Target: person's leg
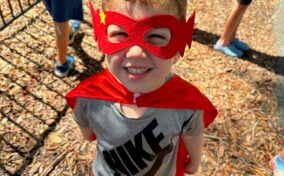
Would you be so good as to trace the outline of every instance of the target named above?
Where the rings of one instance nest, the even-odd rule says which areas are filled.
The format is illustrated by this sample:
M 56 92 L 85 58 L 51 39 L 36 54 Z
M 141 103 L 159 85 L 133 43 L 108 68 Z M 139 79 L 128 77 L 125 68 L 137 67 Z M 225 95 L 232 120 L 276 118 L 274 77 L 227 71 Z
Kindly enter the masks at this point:
M 222 45 L 224 46 L 228 46 L 232 40 L 233 39 L 235 38 L 236 32 L 239 25 L 242 19 L 243 15 L 244 14 L 246 9 L 247 9 L 247 5 L 240 4 L 239 2 L 234 2 L 233 8 L 232 9 L 230 13 L 226 22 L 224 30 L 219 40 Z
M 73 56 L 67 54 L 68 50 L 69 41 L 70 39 L 74 40 L 74 38 L 80 27 L 80 22 L 83 18 L 82 0 L 71 0 L 73 1 L 65 0 L 43 0 L 52 17 L 54 22 L 55 29 L 55 33 L 56 47 L 57 51 L 55 59 L 56 62 L 55 73 L 57 76 L 62 77 L 66 76 L 69 72 L 74 66 L 75 61 Z M 70 28 L 68 21 L 71 19 L 77 19 L 75 25 L 72 23 Z
M 240 12 L 239 18 L 237 20 L 235 29 L 233 34 L 231 38 L 231 42 L 230 43 L 238 49 L 242 51 L 248 51 L 250 48 L 249 47 L 245 42 L 241 41 L 240 40 L 236 38 L 236 35 L 238 28 L 239 27 L 242 20 L 245 12 L 248 7 L 248 6 L 251 2 L 251 0 L 239 0 L 239 4 L 240 2 L 238 9 L 239 14 Z
M 72 20 L 71 26 L 70 27 L 70 31 L 71 31 L 69 35 L 69 45 L 73 44 L 74 41 L 76 36 L 79 31 L 81 23 L 81 21 L 79 20 Z
M 243 16 L 243 15 L 244 14 L 240 15 L 236 22 L 236 24 L 235 28 L 231 37 L 231 39 L 232 41 L 235 37 L 236 39 L 236 34 L 239 26 L 242 20 Z
M 55 58 L 56 61 L 55 74 L 60 77 L 64 77 L 68 75 L 69 71 L 74 67 L 75 60 L 73 56 L 66 54 L 68 53 L 69 35 L 71 33 L 71 29 L 69 25 L 68 21 L 66 22 L 61 22 L 63 23 L 54 22 L 56 38 L 55 36 L 56 41 L 57 53 L 57 54 Z
M 216 43 L 214 46 L 214 49 L 220 51 L 229 56 L 236 57 L 240 57 L 243 55 L 243 51 L 247 51 L 249 48 L 246 44 L 240 41 L 235 39 L 236 33 L 239 25 L 246 10 L 248 5 L 251 1 L 252 0 L 236 0 L 234 3 L 229 15 L 225 24 L 224 30 L 220 38 Z M 247 2 L 250 1 L 249 3 Z
M 70 27 L 67 20 L 67 22 L 62 23 L 54 22 L 55 28 L 57 53 L 56 60 L 58 64 L 64 64 L 66 61 L 66 57 L 68 52 L 69 36 L 69 35 L 71 31 Z

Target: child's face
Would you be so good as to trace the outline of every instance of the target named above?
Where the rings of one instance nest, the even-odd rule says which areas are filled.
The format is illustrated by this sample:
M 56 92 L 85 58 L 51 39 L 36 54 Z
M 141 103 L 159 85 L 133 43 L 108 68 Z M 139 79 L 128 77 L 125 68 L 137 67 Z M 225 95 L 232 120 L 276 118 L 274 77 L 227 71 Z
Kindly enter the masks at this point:
M 162 86 L 166 82 L 165 78 L 169 73 L 173 64 L 178 60 L 178 54 L 171 58 L 166 59 L 162 59 L 154 55 L 144 48 L 138 45 L 134 45 L 127 48 L 121 50 L 113 54 L 107 55 L 107 60 L 111 71 L 124 86 L 133 92 L 145 93 L 150 92 L 157 89 Z M 170 13 L 165 9 L 156 7 L 152 8 L 146 7 L 140 4 L 132 4 L 124 0 L 112 0 L 111 9 L 105 9 L 108 10 L 115 11 L 130 17 L 136 20 L 159 14 L 166 14 L 175 15 Z M 147 42 L 160 46 L 164 46 L 168 43 L 171 38 L 171 34 L 169 29 L 163 28 L 158 28 L 153 30 L 146 34 L 146 38 Z M 113 42 L 117 42 L 122 41 L 127 38 L 127 34 L 125 30 L 118 26 L 114 25 L 110 25 L 107 30 L 109 41 Z

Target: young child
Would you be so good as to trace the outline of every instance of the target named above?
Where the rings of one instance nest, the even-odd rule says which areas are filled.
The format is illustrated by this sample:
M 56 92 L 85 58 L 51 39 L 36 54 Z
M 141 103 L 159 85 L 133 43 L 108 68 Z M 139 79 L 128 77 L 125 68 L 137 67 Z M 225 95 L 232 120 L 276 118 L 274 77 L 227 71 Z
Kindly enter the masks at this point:
M 80 21 L 83 20 L 83 7 L 82 0 L 42 0 L 53 19 L 55 28 L 57 53 L 56 60 L 55 70 L 55 74 L 60 77 L 64 77 L 68 75 L 69 72 L 74 66 L 75 61 L 73 56 L 68 54 L 68 45 L 73 43 L 75 37 L 79 30 L 80 26 Z M 69 25 L 69 19 L 73 19 L 70 27 Z
M 187 22 L 185 19 L 187 0 L 102 0 L 103 10 L 95 10 L 90 3 L 93 22 L 95 37 L 101 50 L 105 55 L 109 64 L 109 68 L 86 79 L 66 95 L 68 105 L 74 110 L 73 115 L 81 130 L 83 137 L 88 140 L 97 140 L 96 155 L 92 168 L 94 176 L 111 175 L 172 175 L 181 176 L 186 172 L 192 174 L 197 172 L 200 163 L 203 140 L 203 129 L 209 125 L 217 115 L 217 111 L 211 103 L 198 89 L 170 71 L 172 67 L 183 54 L 186 46 L 191 44 L 194 21 L 194 12 Z
M 242 19 L 245 12 L 252 0 L 234 0 L 234 3 L 232 9 L 229 14 L 228 18 L 226 22 L 224 30 L 220 38 L 216 43 L 214 46 L 214 49 L 224 53 L 225 54 L 229 56 L 236 57 L 242 57 L 244 52 L 248 51 L 249 50 L 249 46 L 245 43 L 241 41 L 236 38 L 236 33 Z
M 272 160 L 271 159 L 269 163 L 272 168 L 273 171 L 275 176 L 279 176 L 284 175 L 284 149 L 282 149 Z

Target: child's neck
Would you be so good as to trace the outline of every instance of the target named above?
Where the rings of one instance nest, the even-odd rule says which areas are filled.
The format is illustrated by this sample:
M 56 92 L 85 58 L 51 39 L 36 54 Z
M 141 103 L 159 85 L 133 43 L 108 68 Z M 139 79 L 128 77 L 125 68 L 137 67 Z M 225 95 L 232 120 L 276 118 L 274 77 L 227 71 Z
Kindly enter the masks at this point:
M 138 105 L 136 105 L 120 104 L 120 108 L 123 114 L 128 118 L 137 119 L 141 117 L 145 112 L 147 108 L 140 108 L 136 106 Z

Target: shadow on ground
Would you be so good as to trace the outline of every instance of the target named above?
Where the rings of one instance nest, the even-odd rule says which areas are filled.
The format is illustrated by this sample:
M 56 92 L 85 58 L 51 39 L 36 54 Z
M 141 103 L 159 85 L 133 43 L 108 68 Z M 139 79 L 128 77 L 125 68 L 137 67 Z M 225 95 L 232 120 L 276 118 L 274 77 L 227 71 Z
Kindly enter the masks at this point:
M 35 91 L 31 91 L 36 86 L 54 94 L 65 104 L 64 95 L 66 92 L 53 85 L 57 81 L 59 86 L 64 85 L 71 90 L 76 80 L 82 80 L 88 76 L 103 70 L 102 63 L 104 60 L 104 56 L 98 60 L 93 58 L 86 53 L 82 47 L 82 42 L 85 34 L 79 34 L 73 46 L 75 49 L 75 54 L 82 60 L 83 64 L 86 69 L 81 73 L 75 70 L 71 70 L 70 77 L 74 76 L 76 77 L 73 81 L 68 79 L 63 79 L 56 77 L 53 71 L 54 65 L 47 63 L 43 63 L 33 57 L 33 54 L 40 56 L 48 60 L 53 58 L 45 52 L 47 47 L 54 47 L 43 38 L 53 38 L 54 34 L 45 31 L 37 27 L 37 22 L 45 23 L 45 25 L 52 27 L 48 22 L 40 18 L 47 11 L 43 10 L 36 18 L 31 19 L 29 23 L 18 30 L 9 37 L 2 41 L 0 41 L 0 45 L 7 50 L 7 53 L 0 51 L 0 62 L 6 64 L 14 70 L 14 73 L 0 73 L 0 80 L 8 83 L 0 89 L 0 101 L 9 103 L 0 105 L 0 119 L 1 127 L 4 131 L 0 133 L 0 144 L 1 154 L 4 150 L 5 155 L 0 156 L 0 174 L 9 175 L 22 175 L 27 167 L 33 160 L 40 148 L 44 146 L 44 142 L 48 136 L 55 128 L 60 121 L 66 114 L 68 109 L 67 105 L 59 106 L 55 105 L 53 101 L 38 95 L 41 90 Z M 35 126 L 29 126 L 20 123 L 16 120 L 23 114 L 20 113 L 26 113 L 30 115 L 28 119 L 31 123 L 35 121 L 39 124 L 47 126 L 40 134 L 33 134 L 33 128 L 42 128 Z M 34 107 L 40 105 L 53 114 L 52 119 L 45 119 L 44 114 L 39 115 L 39 113 L 34 111 L 38 108 L 31 108 L 30 103 Z M 33 28 L 38 32 L 42 32 L 46 35 L 43 37 L 35 33 L 25 32 L 29 28 Z M 23 84 L 20 80 L 27 76 L 31 82 L 27 85 Z M 16 87 L 20 92 L 17 96 L 10 90 Z M 46 77 L 50 77 L 53 81 L 49 83 L 45 82 Z M 24 60 L 24 64 L 18 64 L 16 59 Z M 25 40 L 17 35 L 24 35 L 30 40 Z M 12 157 L 5 159 L 6 154 Z M 24 139 L 28 141 L 27 143 L 20 141 Z M 32 69 L 26 65 L 32 65 Z M 15 43 L 16 47 L 10 44 Z M 39 44 L 34 47 L 34 43 Z M 16 160 L 21 161 L 16 164 Z M 33 52 L 24 52 L 28 50 Z M 16 141 L 11 138 L 17 138 Z
M 277 57 L 273 56 L 251 49 L 251 50 L 244 54 L 245 55 L 239 59 L 242 59 L 251 62 L 260 66 L 270 71 L 279 75 L 284 75 L 284 70 L 281 70 L 279 66 L 282 64 L 284 64 L 284 58 L 282 57 Z M 195 29 L 194 31 L 193 40 L 201 44 L 213 47 L 213 46 L 220 36 L 217 35 L 209 32 L 198 29 Z
M 102 63 L 102 61 L 103 63 L 105 58 L 103 54 L 99 60 L 97 60 L 93 58 L 84 51 L 82 47 L 82 42 L 85 35 L 86 34 L 81 33 L 76 36 L 76 40 L 73 45 L 73 46 L 75 49 L 76 55 L 82 60 L 84 67 L 85 65 L 85 69 L 76 79 L 81 81 L 85 78 L 95 73 L 97 73 L 103 70 Z M 73 70 L 74 71 L 70 72 L 70 76 L 72 76 L 76 74 L 75 72 L 77 71 Z

